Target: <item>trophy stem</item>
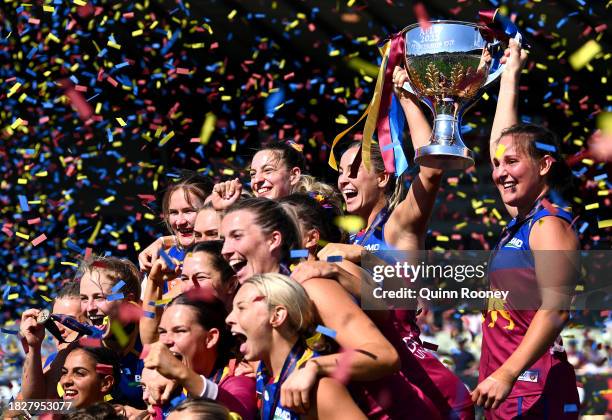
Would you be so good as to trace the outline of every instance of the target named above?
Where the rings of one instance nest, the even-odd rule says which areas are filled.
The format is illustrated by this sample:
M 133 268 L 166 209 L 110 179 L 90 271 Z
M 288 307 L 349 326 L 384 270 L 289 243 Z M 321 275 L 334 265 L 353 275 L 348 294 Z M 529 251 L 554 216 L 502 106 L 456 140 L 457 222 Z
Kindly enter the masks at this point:
M 415 153 L 415 162 L 420 165 L 435 168 L 448 170 L 457 169 L 465 169 L 474 165 L 473 153 L 470 149 L 466 147 L 460 135 L 459 122 L 459 118 L 452 115 L 444 114 L 438 114 L 435 118 L 432 136 L 428 145 L 418 148 Z

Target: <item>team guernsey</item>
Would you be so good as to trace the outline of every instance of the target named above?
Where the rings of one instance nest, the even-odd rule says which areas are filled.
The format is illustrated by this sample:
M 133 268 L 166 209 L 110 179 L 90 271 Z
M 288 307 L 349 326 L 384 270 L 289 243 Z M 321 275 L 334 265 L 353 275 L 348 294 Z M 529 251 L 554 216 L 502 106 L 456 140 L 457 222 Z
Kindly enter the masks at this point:
M 424 401 L 425 405 L 432 406 L 445 418 L 470 419 L 474 417 L 474 410 L 468 390 L 458 377 L 449 370 L 428 350 L 424 346 L 420 339 L 420 330 L 416 322 L 416 310 L 390 310 L 390 319 L 376 324 L 389 341 L 394 345 L 401 359 L 402 369 L 401 376 L 417 387 L 406 393 L 412 395 L 426 395 L 428 401 Z M 384 235 L 385 226 L 390 214 L 388 209 L 384 208 L 377 215 L 370 227 L 361 231 L 350 238 L 353 244 L 361 245 L 367 250 L 372 252 L 394 249 L 385 242 Z
M 284 382 L 291 373 L 312 358 L 318 356 L 318 354 L 305 346 L 302 342 L 298 340 L 291 350 L 286 359 L 280 374 L 276 377 L 271 377 L 263 362 L 259 364 L 256 377 L 256 390 L 260 408 L 261 420 L 300 420 L 300 415 L 282 406 L 280 402 L 280 395 L 281 387 Z
M 492 289 L 516 291 L 514 301 L 511 294 L 506 301 L 501 299 L 490 299 L 483 325 L 483 338 L 481 358 L 479 370 L 479 381 L 482 381 L 494 372 L 508 359 L 521 343 L 537 311 L 536 309 L 516 309 L 517 307 L 526 308 L 526 300 L 531 300 L 529 308 L 538 308 L 540 304 L 534 259 L 529 244 L 529 237 L 532 227 L 537 223 L 546 223 L 541 219 L 551 216 L 558 217 L 571 224 L 571 214 L 562 208 L 558 207 L 544 206 L 539 201 L 523 220 L 515 218 L 507 226 L 490 262 L 489 280 Z M 567 361 L 559 337 L 554 345 L 531 366 L 520 375 L 506 401 L 496 410 L 487 410 L 487 418 L 513 418 L 519 416 L 534 416 L 538 418 L 577 418 L 579 405 L 574 372 L 572 367 Z

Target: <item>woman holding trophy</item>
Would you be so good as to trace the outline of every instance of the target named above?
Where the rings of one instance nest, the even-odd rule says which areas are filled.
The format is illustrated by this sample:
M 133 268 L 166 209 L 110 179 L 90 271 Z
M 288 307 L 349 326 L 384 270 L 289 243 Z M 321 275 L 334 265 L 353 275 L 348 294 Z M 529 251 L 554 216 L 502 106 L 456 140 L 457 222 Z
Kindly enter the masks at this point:
M 559 145 L 554 134 L 545 128 L 529 124 L 517 124 L 518 80 L 526 55 L 515 42 L 511 42 L 509 56 L 501 81 L 499 98 L 491 135 L 490 153 L 493 170 L 492 178 L 509 213 L 513 218 L 506 227 L 491 259 L 489 275 L 491 287 L 498 288 L 505 278 L 514 290 L 522 288 L 533 295 L 534 290 L 539 290 L 539 298 L 533 307 L 520 306 L 521 301 L 504 301 L 502 310 L 506 316 L 497 318 L 498 308 L 488 310 L 484 319 L 479 384 L 472 394 L 473 401 L 486 409 L 486 417 L 490 419 L 527 418 L 571 419 L 578 418 L 579 403 L 573 368 L 568 362 L 560 342 L 559 334 L 568 318 L 569 293 L 558 293 L 564 290 L 573 290 L 572 266 L 563 255 L 578 249 L 578 239 L 571 227 L 572 217 L 561 201 L 561 187 L 571 185 L 571 172 L 559 152 Z

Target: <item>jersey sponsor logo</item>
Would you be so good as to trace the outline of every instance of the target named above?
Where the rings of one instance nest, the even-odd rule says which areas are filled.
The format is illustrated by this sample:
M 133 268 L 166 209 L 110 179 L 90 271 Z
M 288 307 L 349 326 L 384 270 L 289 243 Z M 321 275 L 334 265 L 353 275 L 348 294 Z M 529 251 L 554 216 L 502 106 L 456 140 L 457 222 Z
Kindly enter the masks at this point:
M 367 244 L 369 245 L 365 245 L 364 248 L 369 251 L 378 251 L 380 248 L 380 244 Z
M 522 372 L 520 376 L 517 379 L 517 381 L 536 383 L 538 382 L 539 372 L 540 371 L 534 370 L 527 370 L 523 372 Z
M 510 248 L 521 249 L 523 242 L 521 239 L 514 237 L 505 245 L 505 248 Z
M 291 412 L 282 408 L 278 406 L 277 406 L 275 410 L 274 416 L 274 420 L 291 420 Z

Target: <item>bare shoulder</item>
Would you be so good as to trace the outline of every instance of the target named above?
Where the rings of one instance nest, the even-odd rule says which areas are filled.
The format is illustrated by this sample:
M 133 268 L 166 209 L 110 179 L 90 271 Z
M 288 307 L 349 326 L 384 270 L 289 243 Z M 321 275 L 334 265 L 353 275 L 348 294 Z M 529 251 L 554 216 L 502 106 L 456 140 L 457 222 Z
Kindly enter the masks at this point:
M 529 238 L 530 248 L 534 250 L 571 250 L 578 249 L 579 245 L 578 238 L 568 222 L 559 217 L 553 216 L 546 216 L 537 221 L 532 228 Z

